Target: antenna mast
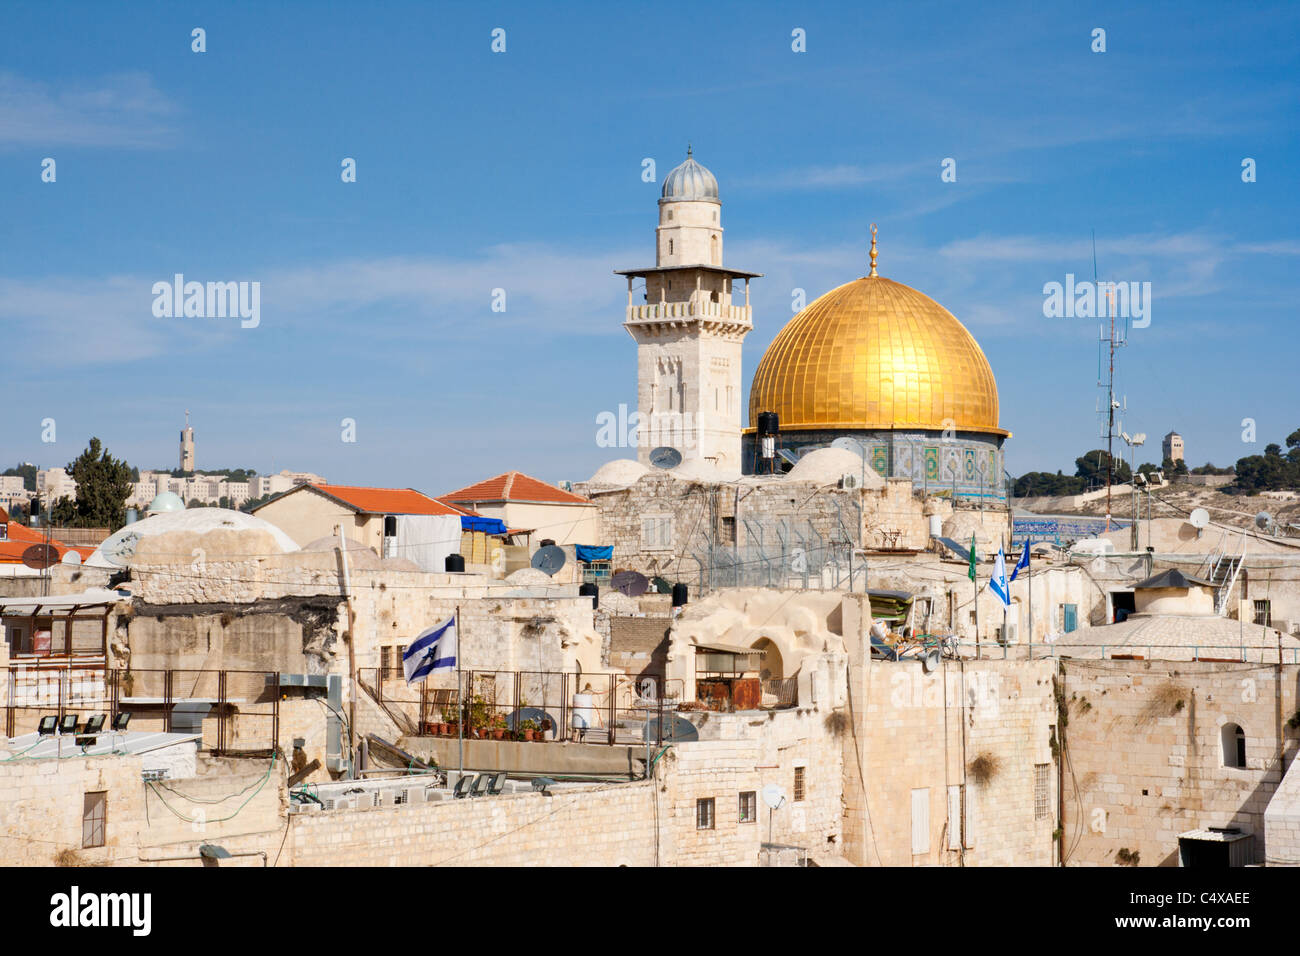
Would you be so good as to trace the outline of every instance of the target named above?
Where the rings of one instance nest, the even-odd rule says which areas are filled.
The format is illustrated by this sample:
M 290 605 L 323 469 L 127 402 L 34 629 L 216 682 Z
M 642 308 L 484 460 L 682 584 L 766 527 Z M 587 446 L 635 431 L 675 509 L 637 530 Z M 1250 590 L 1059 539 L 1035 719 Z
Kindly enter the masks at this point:
M 1112 511 L 1113 459 L 1113 441 L 1115 434 L 1115 411 L 1121 404 L 1115 400 L 1115 353 L 1117 348 L 1126 345 L 1126 335 L 1116 335 L 1114 289 L 1109 283 L 1106 293 L 1109 332 L 1104 324 L 1099 327 L 1099 341 L 1105 348 L 1107 355 L 1107 375 L 1104 382 L 1099 380 L 1098 387 L 1105 387 L 1107 398 L 1105 436 L 1107 442 L 1106 503 L 1106 530 L 1109 531 Z M 1095 245 L 1095 230 L 1092 230 L 1092 243 L 1094 274 L 1094 289 L 1100 294 Z

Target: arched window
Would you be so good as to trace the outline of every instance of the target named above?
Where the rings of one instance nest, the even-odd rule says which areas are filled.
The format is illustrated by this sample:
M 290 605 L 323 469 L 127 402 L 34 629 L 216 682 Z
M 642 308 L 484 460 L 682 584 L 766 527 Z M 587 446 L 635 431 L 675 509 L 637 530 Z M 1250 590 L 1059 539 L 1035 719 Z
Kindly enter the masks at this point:
M 671 210 L 667 210 L 667 221 L 673 221 L 674 216 L 674 212 Z
M 1235 723 L 1228 723 L 1223 726 L 1221 733 L 1223 756 L 1223 763 L 1225 767 L 1246 768 L 1246 740 L 1243 729 Z

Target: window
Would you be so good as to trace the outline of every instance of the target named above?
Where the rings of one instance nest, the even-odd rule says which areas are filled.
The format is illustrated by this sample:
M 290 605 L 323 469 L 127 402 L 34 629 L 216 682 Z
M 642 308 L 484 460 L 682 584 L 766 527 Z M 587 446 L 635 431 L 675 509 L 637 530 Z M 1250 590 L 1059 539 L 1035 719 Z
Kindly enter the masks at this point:
M 1261 625 L 1267 627 L 1271 626 L 1271 606 L 1269 600 L 1254 600 L 1254 624 Z
M 757 818 L 756 792 L 752 791 L 748 791 L 739 793 L 739 823 L 755 823 Z
M 947 849 L 957 851 L 961 849 L 963 815 L 962 808 L 963 787 L 959 785 L 950 785 L 947 789 L 948 798 Z
M 393 667 L 393 652 L 394 648 L 390 646 L 383 646 L 381 649 L 381 670 L 380 679 L 386 679 L 392 671 Z
M 646 551 L 661 550 L 670 550 L 673 545 L 673 519 L 671 515 L 652 515 L 642 517 L 642 549 Z
M 800 802 L 805 800 L 805 767 L 794 767 L 793 801 Z
M 672 255 L 674 251 L 674 240 L 669 239 L 668 244 L 668 251 L 669 255 Z
M 673 210 L 667 210 L 667 221 L 673 221 L 674 215 Z
M 1036 764 L 1034 768 L 1034 816 L 1035 820 L 1047 819 L 1050 811 L 1049 786 L 1049 764 Z
M 721 530 L 719 543 L 725 546 L 733 546 L 737 544 L 736 537 L 736 525 L 734 516 L 730 517 L 725 516 L 721 518 Z
M 911 794 L 912 854 L 928 854 L 930 849 L 930 792 L 928 788 L 912 789 Z
M 83 807 L 83 825 L 82 844 L 83 848 L 103 847 L 105 843 L 106 815 L 106 791 L 85 792 Z
M 715 828 L 715 798 L 701 798 L 696 800 L 697 824 L 697 830 L 711 830 Z
M 1062 618 L 1062 632 L 1069 633 L 1077 629 L 1077 604 L 1061 604 Z
M 1231 723 L 1224 725 L 1221 732 L 1223 755 L 1223 766 L 1243 769 L 1247 767 L 1246 759 L 1246 741 L 1243 730 L 1238 724 Z

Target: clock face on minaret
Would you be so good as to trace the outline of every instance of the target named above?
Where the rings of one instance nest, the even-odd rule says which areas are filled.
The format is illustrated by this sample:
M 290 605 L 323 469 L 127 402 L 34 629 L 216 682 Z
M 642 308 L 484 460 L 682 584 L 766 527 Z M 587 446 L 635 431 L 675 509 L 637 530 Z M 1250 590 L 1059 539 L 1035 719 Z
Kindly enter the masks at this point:
M 741 468 L 742 392 L 742 343 L 752 326 L 748 282 L 761 274 L 726 268 L 723 264 L 721 205 L 716 177 L 695 160 L 689 148 L 686 160 L 665 177 L 659 201 L 655 267 L 618 271 L 628 279 L 629 298 L 624 326 L 638 345 L 638 461 L 650 465 L 650 452 L 659 447 L 678 448 L 684 461 L 703 460 L 723 471 L 738 474 Z M 637 278 L 644 281 L 642 302 L 634 301 Z

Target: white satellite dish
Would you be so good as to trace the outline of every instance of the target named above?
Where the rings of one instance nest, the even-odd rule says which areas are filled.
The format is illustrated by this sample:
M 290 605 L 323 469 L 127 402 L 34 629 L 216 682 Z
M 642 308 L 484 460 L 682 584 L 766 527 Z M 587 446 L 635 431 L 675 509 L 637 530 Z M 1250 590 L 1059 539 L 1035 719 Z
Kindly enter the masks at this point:
M 1208 527 L 1210 518 L 1208 511 L 1203 508 L 1196 508 L 1191 513 L 1188 520 L 1191 525 L 1199 531 Z
M 1276 530 L 1273 516 L 1268 511 L 1261 511 L 1255 517 L 1255 523 L 1258 528 L 1272 534 Z
M 766 805 L 773 810 L 781 808 L 786 803 L 786 796 L 779 786 L 775 784 L 767 784 L 762 791 L 762 797 Z
M 62 564 L 73 566 L 79 566 L 82 562 L 81 554 L 74 550 L 70 549 L 66 551 L 61 560 Z

